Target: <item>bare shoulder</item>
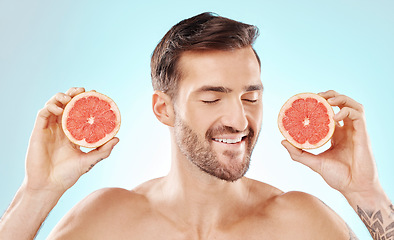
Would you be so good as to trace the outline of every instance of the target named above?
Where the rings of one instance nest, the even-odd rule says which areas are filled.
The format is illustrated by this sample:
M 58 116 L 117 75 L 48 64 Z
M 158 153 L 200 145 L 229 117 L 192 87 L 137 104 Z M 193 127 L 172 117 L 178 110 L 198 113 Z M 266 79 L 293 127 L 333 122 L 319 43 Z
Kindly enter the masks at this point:
M 257 203 L 255 205 L 256 209 L 255 213 L 262 222 L 260 225 L 268 221 L 266 225 L 270 224 L 270 232 L 279 232 L 282 236 L 288 234 L 289 239 L 298 239 L 293 236 L 299 236 L 303 239 L 349 239 L 351 231 L 341 217 L 332 210 L 319 199 L 307 193 L 295 191 L 288 192 L 284 192 L 276 188 L 261 182 L 255 181 L 252 185 L 252 192 Z
M 298 218 L 302 218 L 306 220 L 311 219 L 320 215 L 333 216 L 334 212 L 321 201 L 317 198 L 309 194 L 303 192 L 293 191 L 289 191 L 291 192 L 286 192 L 276 196 L 272 198 L 270 206 L 273 211 L 280 211 L 287 212 L 289 216 L 295 216 Z
M 292 215 L 305 218 L 312 218 L 315 216 L 324 215 L 333 217 L 334 216 L 338 216 L 331 209 L 320 200 L 312 195 L 302 192 L 296 191 L 284 192 L 272 186 L 265 183 L 254 180 L 249 179 L 250 185 L 250 191 L 252 196 L 259 201 L 261 201 L 260 205 L 264 208 L 264 211 L 269 211 L 276 212 L 287 213 L 286 216 L 292 216 Z
M 149 202 L 144 195 L 133 190 L 128 190 L 120 188 L 106 188 L 94 192 L 88 196 L 72 208 L 57 225 L 52 232 L 48 239 L 110 239 L 114 237 L 113 233 L 126 233 L 125 229 L 131 229 L 139 224 L 133 224 L 140 222 L 145 217 L 149 216 L 150 209 Z M 111 236 L 108 235 L 110 232 Z
M 304 235 L 308 234 L 313 239 L 349 239 L 350 233 L 347 225 L 340 216 L 331 209 L 320 200 L 312 195 L 302 192 L 293 191 L 281 194 L 272 199 L 271 211 L 275 214 L 280 214 L 282 220 L 285 225 L 291 227 L 293 231 Z

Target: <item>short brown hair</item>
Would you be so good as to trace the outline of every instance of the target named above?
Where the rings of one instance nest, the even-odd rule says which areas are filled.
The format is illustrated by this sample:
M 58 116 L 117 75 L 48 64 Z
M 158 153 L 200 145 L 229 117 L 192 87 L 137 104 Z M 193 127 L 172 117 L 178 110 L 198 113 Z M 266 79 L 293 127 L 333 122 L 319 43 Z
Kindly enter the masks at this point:
M 256 26 L 246 24 L 219 16 L 213 13 L 206 12 L 180 22 L 172 27 L 164 36 L 156 47 L 152 55 L 151 62 L 151 76 L 153 89 L 163 91 L 172 97 L 176 96 L 179 81 L 181 77 L 180 71 L 177 67 L 179 59 L 182 53 L 186 51 L 223 50 L 232 50 L 248 46 L 252 46 L 259 33 Z M 254 50 L 258 62 L 260 65 L 260 59 Z

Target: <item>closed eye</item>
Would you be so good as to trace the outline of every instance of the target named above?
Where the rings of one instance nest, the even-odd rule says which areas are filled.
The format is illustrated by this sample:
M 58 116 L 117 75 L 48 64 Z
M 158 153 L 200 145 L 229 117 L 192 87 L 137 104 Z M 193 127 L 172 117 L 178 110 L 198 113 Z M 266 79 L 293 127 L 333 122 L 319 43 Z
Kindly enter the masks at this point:
M 248 102 L 254 103 L 258 101 L 257 99 L 241 99 Z
M 203 103 L 210 104 L 216 103 L 221 99 L 217 99 L 210 101 L 202 100 Z

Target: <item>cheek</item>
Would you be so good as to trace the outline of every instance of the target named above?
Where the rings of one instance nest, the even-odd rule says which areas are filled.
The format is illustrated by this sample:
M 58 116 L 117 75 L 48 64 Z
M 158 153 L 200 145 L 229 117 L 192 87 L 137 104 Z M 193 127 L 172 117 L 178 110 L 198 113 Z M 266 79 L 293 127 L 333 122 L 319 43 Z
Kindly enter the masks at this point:
M 198 108 L 194 106 L 184 106 L 186 107 L 184 108 L 189 110 L 183 112 L 183 116 L 182 120 L 192 128 L 201 138 L 205 138 L 205 135 L 207 131 L 211 126 L 214 121 L 213 122 L 214 117 L 212 113 L 210 112 L 204 111 L 204 109 Z
M 254 106 L 248 109 L 246 109 L 248 121 L 250 125 L 251 125 L 254 127 L 259 129 L 261 127 L 263 114 L 262 108 L 262 104 L 259 105 L 255 106 Z

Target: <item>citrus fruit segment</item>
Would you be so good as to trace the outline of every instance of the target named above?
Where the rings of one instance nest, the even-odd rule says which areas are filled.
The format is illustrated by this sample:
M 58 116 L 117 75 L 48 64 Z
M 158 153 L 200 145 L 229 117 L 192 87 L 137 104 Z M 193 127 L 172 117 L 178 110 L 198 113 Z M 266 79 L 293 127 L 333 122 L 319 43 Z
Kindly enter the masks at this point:
M 325 144 L 333 135 L 335 128 L 335 121 L 333 120 L 334 112 L 330 104 L 322 97 L 313 93 L 301 93 L 290 98 L 282 107 L 279 113 L 278 120 L 278 125 L 281 132 L 286 139 L 294 146 L 301 149 L 310 149 L 317 148 Z
M 95 148 L 104 144 L 115 136 L 119 130 L 121 121 L 120 117 L 120 113 L 118 108 L 114 101 L 105 95 L 94 91 L 89 91 L 77 95 L 71 99 L 64 109 L 62 117 L 62 127 L 65 134 L 68 137 L 70 141 L 80 146 L 91 148 Z

